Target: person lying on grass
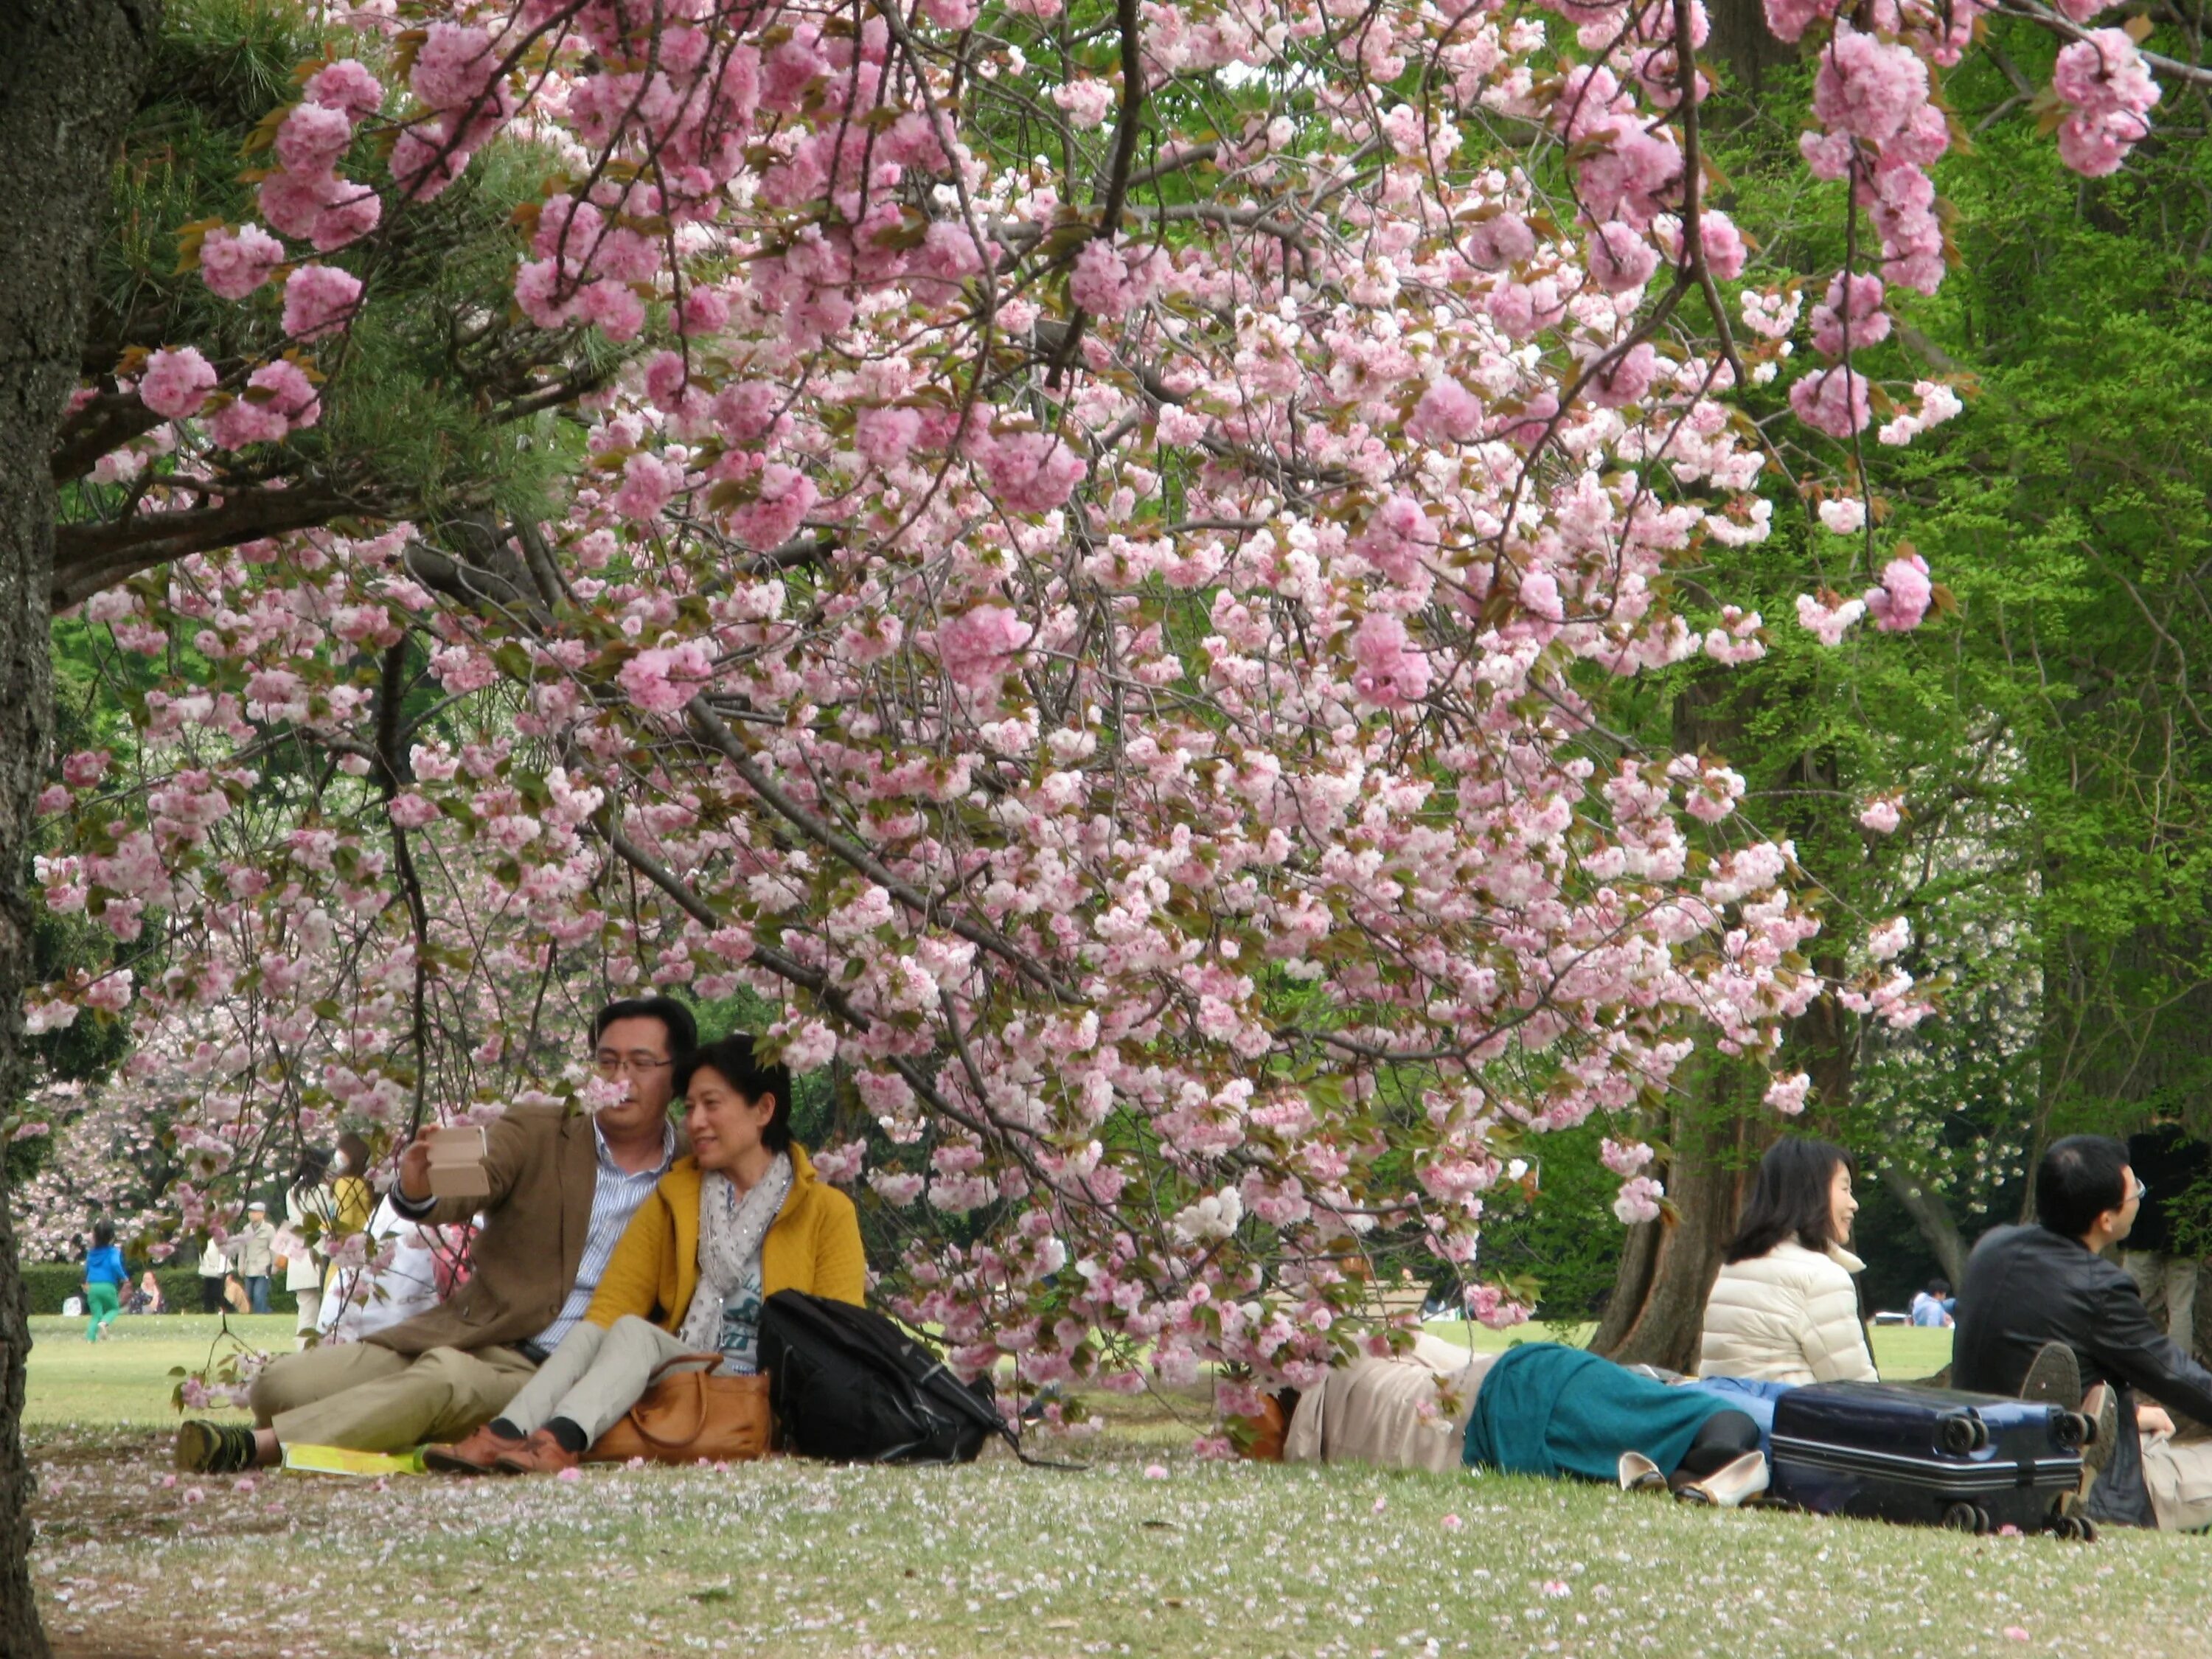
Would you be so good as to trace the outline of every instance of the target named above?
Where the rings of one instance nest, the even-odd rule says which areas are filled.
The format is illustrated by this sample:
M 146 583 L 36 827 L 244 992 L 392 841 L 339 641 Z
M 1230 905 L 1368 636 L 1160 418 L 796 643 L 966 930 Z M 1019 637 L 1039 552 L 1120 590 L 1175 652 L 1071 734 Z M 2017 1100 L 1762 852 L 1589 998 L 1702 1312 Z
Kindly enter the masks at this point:
M 817 1180 L 804 1150 L 791 1139 L 789 1071 L 757 1061 L 750 1037 L 734 1034 L 696 1052 L 677 1069 L 691 1153 L 673 1164 L 624 1234 L 582 1321 L 496 1418 L 459 1443 L 434 1445 L 425 1457 L 429 1467 L 452 1473 L 549 1473 L 574 1468 L 591 1444 L 642 1397 L 658 1368 L 687 1355 L 720 1352 L 724 1374 L 757 1373 L 759 1321 L 766 1297 L 787 1288 L 859 1305 L 865 1296 L 865 1259 L 854 1206 L 848 1197 Z
M 179 1468 L 217 1473 L 280 1462 L 283 1444 L 318 1444 L 386 1453 L 466 1435 L 503 1408 L 584 1315 L 617 1242 L 673 1159 L 677 1141 L 668 1115 L 672 1071 L 696 1039 L 692 1014 L 678 1001 L 659 996 L 619 1001 L 601 1009 L 592 1025 L 593 1062 L 603 1079 L 623 1085 L 623 1097 L 587 1116 L 557 1106 L 513 1108 L 489 1127 L 485 1165 L 489 1196 L 436 1198 L 430 1194 L 428 1145 L 419 1139 L 403 1153 L 389 1201 L 405 1221 L 434 1226 L 466 1225 L 480 1210 L 485 1221 L 472 1246 L 472 1277 L 445 1303 L 357 1342 L 331 1344 L 277 1357 L 262 1370 L 251 1389 L 256 1428 L 194 1420 L 182 1425 L 175 1450 Z M 349 1170 L 334 1182 L 339 1224 L 365 1225 L 369 1217 L 367 1148 L 347 1136 Z
M 1765 1489 L 1767 1472 L 1753 1419 L 1719 1398 L 1697 1389 L 1668 1388 L 1592 1353 L 1553 1344 L 1522 1344 L 1501 1355 L 1475 1354 L 1421 1333 L 1403 1355 L 1351 1360 L 1294 1400 L 1279 1454 L 1284 1462 L 1354 1462 L 1441 1473 L 1462 1467 L 1613 1481 L 1632 1490 L 1672 1489 L 1683 1501 L 1733 1506 Z

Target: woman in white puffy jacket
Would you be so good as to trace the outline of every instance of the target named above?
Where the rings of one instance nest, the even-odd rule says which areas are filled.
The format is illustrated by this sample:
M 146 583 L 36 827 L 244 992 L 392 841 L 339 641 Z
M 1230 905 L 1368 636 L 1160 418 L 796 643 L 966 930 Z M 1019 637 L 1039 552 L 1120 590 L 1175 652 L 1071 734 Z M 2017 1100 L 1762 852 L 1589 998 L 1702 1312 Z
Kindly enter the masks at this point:
M 1850 1158 L 1841 1149 L 1824 1142 L 1784 1138 L 1762 1158 L 1753 1191 L 1706 1304 L 1698 1375 L 1789 1384 L 1875 1380 L 1877 1374 L 1861 1320 L 1855 1276 L 1864 1265 L 1844 1248 L 1856 1208 Z

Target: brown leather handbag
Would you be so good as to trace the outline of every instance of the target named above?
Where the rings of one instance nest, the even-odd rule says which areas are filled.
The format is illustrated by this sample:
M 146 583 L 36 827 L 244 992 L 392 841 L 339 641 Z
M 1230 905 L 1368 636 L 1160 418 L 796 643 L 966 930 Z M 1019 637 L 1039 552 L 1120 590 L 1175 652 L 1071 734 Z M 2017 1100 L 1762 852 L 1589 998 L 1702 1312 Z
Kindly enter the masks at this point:
M 712 1373 L 723 1357 L 719 1353 L 697 1353 L 672 1357 L 656 1368 L 649 1388 L 624 1416 L 602 1434 L 586 1454 L 586 1462 L 626 1462 L 634 1458 L 674 1464 L 758 1460 L 770 1450 L 772 1421 L 768 1375 L 725 1376 Z M 669 1372 L 672 1366 L 703 1364 L 708 1369 Z

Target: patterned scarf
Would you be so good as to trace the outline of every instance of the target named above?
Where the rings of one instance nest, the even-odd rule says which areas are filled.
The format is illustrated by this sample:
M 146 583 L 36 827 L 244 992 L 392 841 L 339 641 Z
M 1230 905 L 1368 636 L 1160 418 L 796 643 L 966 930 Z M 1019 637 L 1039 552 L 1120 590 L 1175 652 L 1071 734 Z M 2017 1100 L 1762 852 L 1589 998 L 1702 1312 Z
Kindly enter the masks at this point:
M 765 1174 L 740 1200 L 733 1183 L 720 1171 L 704 1174 L 701 1188 L 698 1249 L 700 1281 L 678 1335 L 685 1347 L 697 1352 L 718 1352 L 725 1304 L 757 1262 L 766 1233 L 773 1224 L 794 1182 L 793 1166 L 787 1152 L 779 1152 Z

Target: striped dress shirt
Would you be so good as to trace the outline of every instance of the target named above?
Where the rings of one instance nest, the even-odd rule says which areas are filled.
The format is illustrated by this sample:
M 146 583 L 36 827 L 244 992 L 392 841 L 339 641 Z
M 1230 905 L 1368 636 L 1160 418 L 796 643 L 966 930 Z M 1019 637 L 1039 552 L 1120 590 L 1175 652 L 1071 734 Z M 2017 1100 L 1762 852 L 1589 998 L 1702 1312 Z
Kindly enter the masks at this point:
M 595 1184 L 586 1243 L 573 1287 L 553 1323 L 532 1340 L 532 1346 L 548 1354 L 583 1319 L 616 1246 L 634 1215 L 672 1164 L 677 1141 L 672 1125 L 666 1128 L 662 1158 L 658 1166 L 635 1174 L 623 1170 L 613 1159 L 596 1122 L 593 1127 L 596 1157 Z

